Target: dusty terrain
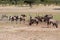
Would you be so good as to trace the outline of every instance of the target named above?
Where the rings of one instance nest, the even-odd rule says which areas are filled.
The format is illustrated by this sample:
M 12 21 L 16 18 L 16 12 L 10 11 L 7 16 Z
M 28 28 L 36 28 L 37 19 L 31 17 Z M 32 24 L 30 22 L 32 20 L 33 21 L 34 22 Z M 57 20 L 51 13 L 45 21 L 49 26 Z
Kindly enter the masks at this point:
M 48 28 L 47 28 L 45 24 L 43 25 L 41 24 L 37 26 L 36 25 L 30 26 L 26 25 L 28 26 L 21 24 L 13 24 L 9 23 L 11 24 L 6 23 L 2 22 L 4 23 L 0 23 L 0 40 L 60 40 L 60 26 L 59 24 L 59 28 L 52 27 L 52 26 Z M 32 8 L 28 7 L 17 7 L 12 6 L 8 7 L 0 7 L 0 14 L 5 13 L 12 12 L 16 13 L 14 12 L 23 12 L 21 13 L 31 12 L 29 13 L 34 12 L 34 13 L 37 12 L 60 12 L 60 10 L 52 10 L 55 8 L 60 8 L 59 6 L 38 6 L 37 8 L 35 7 Z
M 53 10 L 56 8 L 60 8 L 60 6 L 56 6 L 50 5 L 52 6 L 45 6 L 42 5 L 38 6 L 33 6 L 32 8 L 28 7 L 19 7 L 15 6 L 17 7 L 13 6 L 0 7 L 0 12 L 26 12 L 24 13 L 29 12 L 35 12 L 33 13 L 38 12 L 60 12 L 60 10 Z

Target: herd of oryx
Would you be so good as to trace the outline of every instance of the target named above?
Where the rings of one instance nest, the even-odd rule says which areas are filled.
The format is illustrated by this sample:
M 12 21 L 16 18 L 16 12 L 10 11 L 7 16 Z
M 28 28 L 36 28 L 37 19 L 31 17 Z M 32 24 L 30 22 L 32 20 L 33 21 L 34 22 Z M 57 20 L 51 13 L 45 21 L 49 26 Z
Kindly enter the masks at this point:
M 29 19 L 28 23 L 30 26 L 34 24 L 38 25 L 40 23 L 44 22 L 48 25 L 51 25 L 51 23 L 53 27 L 54 25 L 57 29 L 58 27 L 58 22 L 55 20 L 54 20 L 52 15 L 49 15 L 47 14 L 43 16 L 39 16 L 39 15 L 34 17 L 34 18 L 30 15 L 29 14 Z M 13 16 L 2 15 L 2 17 L 0 18 L 5 19 L 3 18 L 8 18 L 8 20 L 12 22 L 17 21 L 15 22 L 19 21 L 20 23 L 23 22 L 24 22 L 25 24 L 27 15 L 23 14 L 22 13 L 19 17 L 18 15 L 16 16 L 17 15 Z

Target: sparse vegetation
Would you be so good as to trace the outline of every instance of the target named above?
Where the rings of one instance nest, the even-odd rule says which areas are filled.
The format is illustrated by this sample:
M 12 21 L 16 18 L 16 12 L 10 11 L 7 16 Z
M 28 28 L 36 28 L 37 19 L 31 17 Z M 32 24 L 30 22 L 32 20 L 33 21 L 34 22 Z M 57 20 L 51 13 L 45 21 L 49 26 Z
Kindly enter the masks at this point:
M 0 4 L 4 5 L 2 4 L 7 5 L 7 4 L 10 5 L 23 5 L 24 3 L 24 1 L 29 1 L 34 3 L 35 4 L 45 4 L 43 5 L 49 4 L 47 5 L 54 4 L 59 5 L 60 4 L 60 0 L 0 0 Z

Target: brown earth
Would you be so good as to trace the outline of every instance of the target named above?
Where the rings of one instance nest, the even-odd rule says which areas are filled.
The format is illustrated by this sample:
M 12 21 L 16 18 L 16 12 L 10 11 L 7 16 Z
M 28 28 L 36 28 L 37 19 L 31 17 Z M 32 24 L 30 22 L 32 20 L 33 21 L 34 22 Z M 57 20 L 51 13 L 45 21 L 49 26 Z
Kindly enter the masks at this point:
M 12 23 L 14 24 L 8 23 L 3 23 L 5 22 L 1 23 L 0 24 L 0 40 L 60 40 L 60 26 L 59 24 L 59 28 L 56 28 L 52 26 L 48 28 L 47 29 L 47 25 L 45 23 L 44 25 L 40 24 L 38 26 L 34 25 L 30 26 L 26 24 L 22 23 L 24 24 L 18 24 Z M 34 13 L 37 12 L 60 12 L 60 10 L 56 11 L 58 10 L 51 10 L 54 8 L 58 8 L 60 6 L 53 6 L 55 7 L 51 6 L 46 7 L 48 6 L 44 7 L 46 6 L 40 6 L 36 8 L 37 7 L 33 7 L 32 9 L 28 7 L 16 7 L 12 6 L 14 7 L 0 7 L 0 13 L 14 12 L 34 12 Z M 24 11 L 22 11 L 22 10 L 23 10 Z

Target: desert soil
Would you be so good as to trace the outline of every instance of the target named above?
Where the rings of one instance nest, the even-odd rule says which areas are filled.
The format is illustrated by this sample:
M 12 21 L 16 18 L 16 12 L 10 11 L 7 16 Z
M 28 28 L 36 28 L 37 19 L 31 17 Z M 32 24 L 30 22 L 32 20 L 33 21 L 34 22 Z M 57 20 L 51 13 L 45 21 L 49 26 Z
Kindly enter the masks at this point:
M 19 25 L 15 24 L 7 24 L 9 23 L 5 24 L 7 23 L 3 24 L 0 23 L 0 40 L 60 40 L 60 26 L 59 24 L 59 28 L 52 27 L 48 28 L 46 28 L 46 25 L 42 25 L 36 26 L 34 25 L 35 26 L 30 26 L 26 25 L 28 26 L 21 24 L 23 25 L 17 24 Z M 29 7 L 16 7 L 12 6 L 8 7 L 9 6 L 5 7 L 0 7 L 0 11 L 1 13 L 14 12 L 60 12 L 60 10 L 52 10 L 55 8 L 60 8 L 60 6 L 40 6 L 36 8 L 36 7 L 31 8 Z M 42 28 L 41 26 L 42 26 L 44 27 Z

